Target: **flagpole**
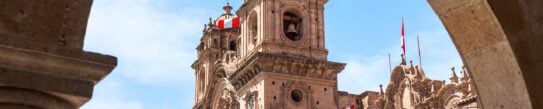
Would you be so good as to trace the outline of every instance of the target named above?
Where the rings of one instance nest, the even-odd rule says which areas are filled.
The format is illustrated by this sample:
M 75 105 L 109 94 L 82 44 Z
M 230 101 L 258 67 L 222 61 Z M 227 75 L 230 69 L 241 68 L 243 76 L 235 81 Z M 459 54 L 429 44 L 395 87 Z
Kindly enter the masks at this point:
M 404 24 L 404 20 L 402 16 L 401 34 L 401 42 L 402 54 L 401 56 L 402 60 L 401 64 L 404 65 L 406 65 L 405 59 L 406 57 L 406 49 L 405 44 L 406 46 L 405 41 L 405 35 Z
M 404 18 L 402 17 L 401 21 L 402 19 L 402 25 L 401 30 L 402 28 L 401 32 L 402 42 L 403 46 L 402 44 L 403 49 L 402 47 L 403 50 L 402 53 L 404 57 L 403 58 L 407 57 L 406 56 L 405 45 L 405 31 L 404 22 Z
M 401 36 L 402 34 L 401 38 L 402 36 L 402 53 L 405 58 L 405 29 L 403 21 L 403 16 L 402 18 L 402 31 Z
M 390 73 L 392 73 L 391 62 L 391 56 L 389 52 L 388 54 L 389 65 L 389 69 Z
M 419 39 L 419 35 L 417 35 L 417 43 L 418 51 L 419 61 L 419 65 L 422 69 L 422 65 L 421 52 Z

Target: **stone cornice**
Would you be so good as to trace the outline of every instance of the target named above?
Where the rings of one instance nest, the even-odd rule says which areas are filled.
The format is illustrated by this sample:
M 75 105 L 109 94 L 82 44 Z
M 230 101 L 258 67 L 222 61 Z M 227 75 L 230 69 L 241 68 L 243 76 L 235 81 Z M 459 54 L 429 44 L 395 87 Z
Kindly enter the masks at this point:
M 292 75 L 303 76 L 315 78 L 319 78 L 327 80 L 336 80 L 337 74 L 341 72 L 344 68 L 345 64 L 341 63 L 332 62 L 324 60 L 319 60 L 311 58 L 293 57 L 290 56 L 258 52 L 251 56 L 252 57 L 243 62 L 233 74 L 229 76 L 229 80 L 232 81 L 234 88 L 238 89 L 244 85 L 249 81 L 255 76 L 262 72 L 270 72 L 287 74 Z
M 111 56 L 88 52 L 79 51 L 75 50 L 71 50 L 68 48 L 42 49 L 38 50 L 34 49 L 21 49 L 20 47 L 16 47 L 0 44 L 0 53 L 2 53 L 0 56 L 0 65 L 3 66 L 33 71 L 37 72 L 50 73 L 54 75 L 63 76 L 73 78 L 85 78 L 88 80 L 96 82 L 102 80 L 116 65 L 117 58 Z M 43 52 L 43 50 L 52 50 L 47 52 Z
M 14 38 L 4 38 L 0 42 L 0 72 L 3 72 L 0 78 L 0 87 L 12 87 L 35 90 L 41 93 L 47 93 L 68 101 L 75 106 L 78 107 L 82 105 L 90 99 L 92 95 L 93 86 L 111 72 L 117 64 L 117 59 L 111 56 L 88 52 L 83 51 L 76 48 L 55 46 L 32 41 L 25 41 Z

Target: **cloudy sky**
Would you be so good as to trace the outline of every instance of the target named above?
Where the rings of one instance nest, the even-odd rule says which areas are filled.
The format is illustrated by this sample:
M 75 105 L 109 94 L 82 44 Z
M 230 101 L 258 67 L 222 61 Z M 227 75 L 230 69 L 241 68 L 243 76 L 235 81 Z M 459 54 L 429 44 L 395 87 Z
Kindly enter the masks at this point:
M 89 20 L 85 42 L 85 50 L 113 55 L 118 58 L 118 65 L 113 72 L 96 86 L 92 100 L 83 106 L 83 109 L 186 109 L 191 108 L 194 102 L 194 71 L 189 67 L 196 57 L 195 48 L 199 42 L 204 24 L 208 21 L 209 17 L 216 17 L 221 14 L 225 0 L 94 0 Z M 330 0 L 325 9 L 326 45 L 329 51 L 329 60 L 347 63 L 346 69 L 338 76 L 339 89 L 353 93 L 360 93 L 366 90 L 378 90 L 378 84 L 386 85 L 389 80 L 388 53 L 392 55 L 392 65 L 398 65 L 400 60 L 400 35 L 401 17 L 405 19 L 407 51 L 408 60 L 412 59 L 415 64 L 419 62 L 417 56 L 416 35 L 420 36 L 422 52 L 422 63 L 428 77 L 445 81 L 450 75 L 450 67 L 459 67 L 463 65 L 447 33 L 439 20 L 425 0 Z M 229 0 L 235 9 L 240 6 L 242 0 Z

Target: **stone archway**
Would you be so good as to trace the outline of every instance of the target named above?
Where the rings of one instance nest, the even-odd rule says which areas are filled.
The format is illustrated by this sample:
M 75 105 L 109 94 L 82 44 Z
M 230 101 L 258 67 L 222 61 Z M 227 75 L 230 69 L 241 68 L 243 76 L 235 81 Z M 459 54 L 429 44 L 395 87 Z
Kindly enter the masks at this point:
M 240 108 L 239 98 L 234 90 L 233 86 L 229 83 L 227 79 L 220 79 L 216 85 L 213 87 L 217 88 L 213 91 L 212 96 L 213 94 L 211 104 L 210 106 L 214 109 L 238 109 Z
M 491 109 L 500 108 L 520 108 L 524 109 L 537 108 L 543 108 L 543 82 L 538 81 L 543 75 L 539 69 L 543 64 L 543 6 L 543 1 L 539 0 L 428 0 L 433 9 L 440 18 L 450 35 L 464 63 L 470 71 L 476 87 L 480 96 L 478 100 L 482 107 Z

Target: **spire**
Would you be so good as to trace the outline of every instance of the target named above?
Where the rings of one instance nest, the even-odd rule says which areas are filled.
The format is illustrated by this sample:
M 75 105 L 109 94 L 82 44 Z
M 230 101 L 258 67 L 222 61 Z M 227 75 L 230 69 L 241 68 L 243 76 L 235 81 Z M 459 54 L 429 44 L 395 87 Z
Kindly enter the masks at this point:
M 410 62 L 409 70 L 408 70 L 410 75 L 414 75 L 416 73 L 413 65 L 413 61 L 412 60 L 408 61 Z
M 451 68 L 452 74 L 450 80 L 452 83 L 458 83 L 458 78 L 455 72 L 455 68 L 453 67 Z
M 204 24 L 203 32 L 206 32 L 207 28 L 207 26 L 208 25 Z

